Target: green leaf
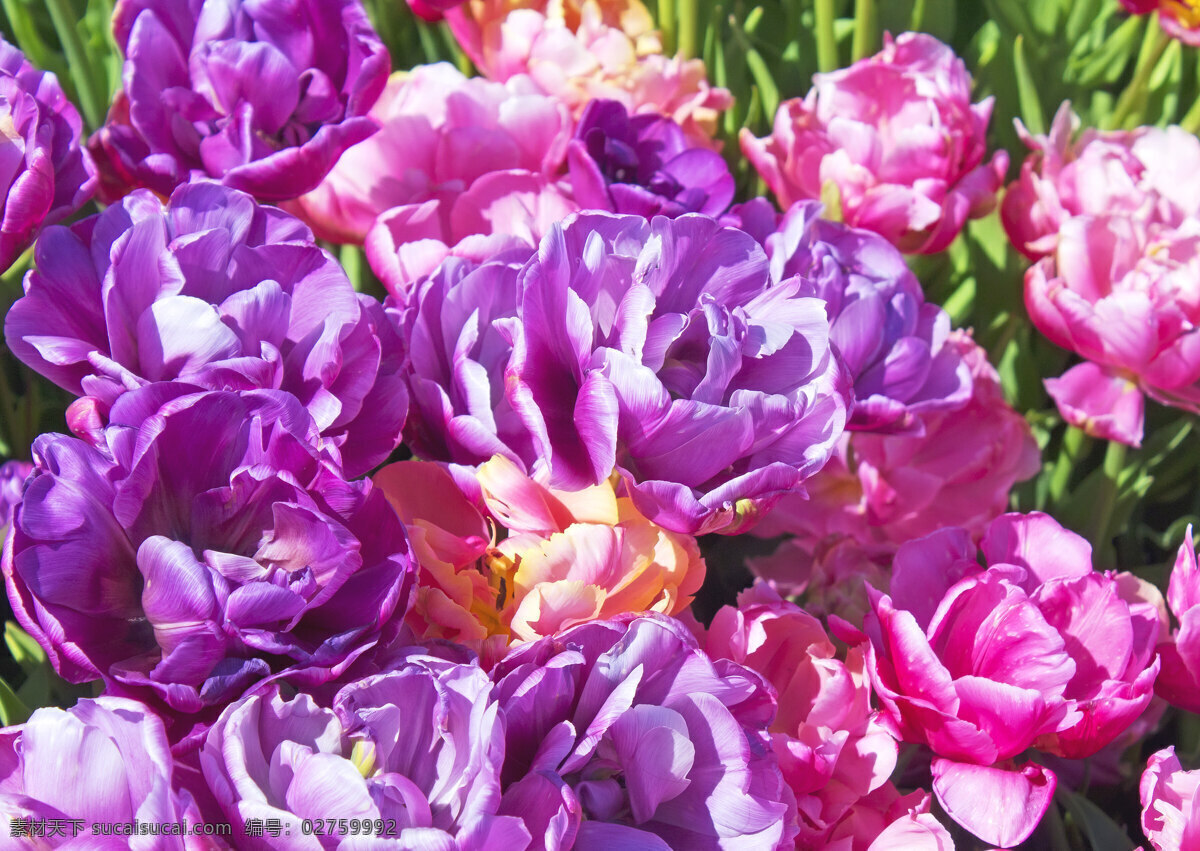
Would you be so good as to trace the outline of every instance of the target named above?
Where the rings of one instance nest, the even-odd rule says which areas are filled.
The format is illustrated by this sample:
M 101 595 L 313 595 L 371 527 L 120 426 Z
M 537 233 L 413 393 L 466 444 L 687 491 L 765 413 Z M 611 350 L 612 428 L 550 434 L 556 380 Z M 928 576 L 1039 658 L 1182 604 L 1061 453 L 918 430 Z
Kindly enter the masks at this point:
M 6 681 L 0 678 L 0 725 L 7 726 L 22 723 L 28 719 L 31 713 L 29 709 L 13 691 Z
M 1059 786 L 1056 796 L 1063 805 L 1074 822 L 1087 835 L 1091 848 L 1106 851 L 1128 851 L 1135 847 L 1126 830 L 1115 823 L 1095 804 L 1075 791 L 1066 790 L 1064 786 Z
M 1023 35 L 1017 35 L 1013 45 L 1013 57 L 1021 118 L 1027 129 L 1034 135 L 1041 135 L 1045 133 L 1045 121 L 1035 82 L 1025 55 L 1025 39 Z
M 5 642 L 12 657 L 28 675 L 46 663 L 46 654 L 42 647 L 14 621 L 6 621 L 4 633 Z

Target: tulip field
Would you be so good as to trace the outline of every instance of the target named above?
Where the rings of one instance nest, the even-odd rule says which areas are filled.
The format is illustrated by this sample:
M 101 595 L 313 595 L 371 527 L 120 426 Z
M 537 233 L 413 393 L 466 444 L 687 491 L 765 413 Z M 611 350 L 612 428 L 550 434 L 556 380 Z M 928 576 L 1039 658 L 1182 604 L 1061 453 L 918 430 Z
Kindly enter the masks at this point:
M 0 523 L 4 646 L 0 648 L 0 848 L 492 851 L 992 851 L 1200 851 L 1200 1 L 1178 0 L 0 0 Z

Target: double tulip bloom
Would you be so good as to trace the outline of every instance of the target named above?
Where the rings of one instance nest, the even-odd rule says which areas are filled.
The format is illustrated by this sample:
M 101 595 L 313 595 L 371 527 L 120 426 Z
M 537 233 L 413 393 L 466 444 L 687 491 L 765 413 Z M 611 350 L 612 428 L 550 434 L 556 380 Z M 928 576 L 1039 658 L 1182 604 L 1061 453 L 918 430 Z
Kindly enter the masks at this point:
M 741 130 L 741 148 L 784 207 L 803 199 L 835 200 L 845 223 L 877 232 L 906 253 L 936 253 L 947 247 L 968 220 L 991 211 L 1009 161 L 1003 150 L 987 159 L 985 137 L 993 106 L 991 97 L 975 105 L 970 102 L 971 79 L 963 63 L 947 46 L 927 34 L 904 33 L 894 40 L 887 36 L 882 52 L 839 71 L 815 75 L 814 86 L 806 97 L 781 103 L 771 136 L 759 140 L 747 129 Z
M 91 157 L 81 147 L 82 120 L 73 104 L 67 99 L 54 75 L 34 68 L 17 48 L 0 38 L 0 197 L 3 201 L 0 211 L 0 271 L 7 270 L 32 243 L 43 227 L 66 217 L 86 203 L 96 189 L 97 178 Z
M 866 620 L 867 668 L 887 721 L 902 740 L 928 745 L 933 752 L 933 790 L 949 816 L 985 841 L 1005 848 L 1022 841 L 1033 831 L 1049 804 L 1057 781 L 1052 771 L 1031 761 L 1018 766 L 1014 761 L 1029 747 L 1074 760 L 1090 756 L 1118 737 L 1147 708 L 1161 664 L 1154 651 L 1161 628 L 1161 600 L 1152 587 L 1128 574 L 1094 573 L 1088 543 L 1043 514 L 1005 515 L 992 524 L 981 545 L 988 568 L 978 565 L 975 547 L 964 529 L 947 529 L 902 546 L 896 556 L 890 596 L 871 591 L 872 611 Z
M 125 57 L 122 92 L 92 147 L 101 156 L 115 194 L 142 185 L 164 196 L 179 184 L 204 175 L 266 200 L 290 199 L 314 188 L 346 149 L 375 132 L 376 124 L 367 114 L 382 90 L 391 64 L 386 50 L 357 0 L 305 0 L 295 3 L 210 0 L 120 0 L 113 15 L 114 38 Z

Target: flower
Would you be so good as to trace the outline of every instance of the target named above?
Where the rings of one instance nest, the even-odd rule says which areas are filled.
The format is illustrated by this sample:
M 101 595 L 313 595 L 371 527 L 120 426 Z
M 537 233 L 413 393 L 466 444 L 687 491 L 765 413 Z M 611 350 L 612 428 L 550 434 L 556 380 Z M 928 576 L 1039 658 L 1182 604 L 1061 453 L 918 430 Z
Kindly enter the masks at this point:
M 506 374 L 509 402 L 529 431 L 536 454 L 526 460 L 535 479 L 543 468 L 552 487 L 572 489 L 604 481 L 616 465 L 638 510 L 663 527 L 680 532 L 734 531 L 753 522 L 757 514 L 824 465 L 844 425 L 851 392 L 843 366 L 831 346 L 824 302 L 808 296 L 800 277 L 772 286 L 764 253 L 750 236 L 693 213 L 675 219 L 583 214 L 551 232 L 521 272 L 518 320 L 511 328 L 513 348 Z
M 775 116 L 773 135 L 757 140 L 747 128 L 740 135 L 742 149 L 785 208 L 802 199 L 832 199 L 846 224 L 878 232 L 905 253 L 935 253 L 947 247 L 968 220 L 990 212 L 1007 170 L 1008 154 L 998 150 L 987 163 L 985 136 L 992 109 L 992 98 L 970 104 L 971 80 L 963 63 L 950 48 L 925 33 L 905 33 L 894 39 L 887 35 L 882 52 L 841 70 L 814 76 L 814 86 L 805 98 L 784 101 Z
M 7 344 L 21 360 L 68 391 L 88 398 L 72 407 L 73 418 L 100 424 L 120 394 L 149 382 L 171 380 L 206 389 L 284 389 L 305 404 L 323 433 L 342 445 L 342 461 L 350 475 L 362 474 L 385 459 L 398 444 L 407 405 L 403 382 L 395 374 L 402 358 L 400 343 L 376 300 L 356 293 L 336 260 L 316 245 L 309 230 L 287 213 L 257 205 L 250 196 L 206 180 L 177 188 L 165 206 L 146 190 L 136 191 L 106 211 L 67 228 L 50 228 L 38 244 L 38 268 L 25 279 L 25 296 L 10 309 L 4 326 Z
M 125 57 L 123 73 L 124 90 L 92 144 L 117 184 L 147 187 L 162 195 L 197 176 L 207 176 L 268 201 L 294 198 L 314 188 L 346 149 L 375 132 L 376 124 L 367 114 L 385 85 L 391 60 L 357 0 L 193 0 L 185 5 L 174 0 L 119 0 L 113 15 L 114 38 Z
M 67 710 L 51 707 L 37 709 L 26 723 L 0 730 L 0 806 L 5 824 L 0 825 L 4 837 L 19 837 L 16 821 L 78 820 L 90 838 L 94 824 L 123 826 L 134 823 L 163 831 L 158 836 L 141 838 L 142 847 L 177 849 L 200 847 L 167 831 L 183 823 L 190 830 L 202 822 L 191 796 L 174 782 L 174 767 L 163 722 L 142 703 L 109 695 L 92 699 L 83 699 Z M 48 832 L 36 847 L 78 847 L 69 826 L 58 839 Z M 107 846 L 104 839 L 92 839 L 96 847 L 118 847 L 122 841 L 114 837 Z
M 830 462 L 807 482 L 808 499 L 787 494 L 760 522 L 753 532 L 763 537 L 789 535 L 774 555 L 749 562 L 753 573 L 776 582 L 790 594 L 802 594 L 808 611 L 819 614 L 834 613 L 857 625 L 868 607 L 862 579 L 881 590 L 887 589 L 891 558 L 899 546 L 949 525 L 966 529 L 975 541 L 983 537 L 990 523 L 1006 511 L 1013 485 L 1038 473 L 1041 457 L 1028 422 L 1006 402 L 997 371 L 987 362 L 986 353 L 963 330 L 950 333 L 944 347 L 956 351 L 971 374 L 971 399 L 962 407 L 924 415 L 924 435 L 852 433 L 844 436 Z
M 498 815 L 501 764 L 504 757 L 504 724 L 492 695 L 493 685 L 477 664 L 456 664 L 412 650 L 396 661 L 390 670 L 358 680 L 339 689 L 327 709 L 303 692 L 285 701 L 277 686 L 228 706 L 206 737 L 200 756 L 204 777 L 229 821 L 244 825 L 249 819 L 277 820 L 286 827 L 282 835 L 240 836 L 238 847 L 292 849 L 305 834 L 302 822 L 337 817 L 379 821 L 382 828 L 371 832 L 406 847 L 429 846 L 485 851 L 490 848 L 526 848 L 531 838 L 518 814 Z M 330 833 L 311 847 L 357 848 L 362 835 Z
M 1054 343 L 1087 359 L 1059 377 L 1046 385 L 1067 421 L 1094 435 L 1138 447 L 1143 433 L 1143 392 L 1161 403 L 1200 412 L 1200 334 L 1195 327 L 1200 318 L 1200 219 L 1187 219 L 1177 228 L 1146 223 L 1124 215 L 1074 216 L 1062 225 L 1055 253 L 1032 266 L 1025 275 L 1025 302 L 1032 322 Z
M 63 92 L 54 74 L 38 70 L 30 64 L 19 50 L 0 37 L 0 148 L 4 151 L 5 167 L 0 183 L 4 206 L 0 213 L 0 272 L 7 270 L 33 242 L 43 227 L 61 220 L 83 206 L 96 190 L 97 177 L 91 157 L 80 145 L 82 122 L 76 109 Z
M 1156 683 L 1156 693 L 1171 704 L 1192 712 L 1200 712 L 1200 616 L 1200 571 L 1193 542 L 1192 529 L 1189 525 L 1175 562 L 1169 581 L 1167 600 L 1179 627 L 1169 636 L 1164 628 L 1164 639 L 1157 648 L 1162 661 L 1163 673 Z
M 988 568 L 978 564 L 975 549 L 965 529 L 945 529 L 901 547 L 896 555 L 890 596 L 870 591 L 873 610 L 866 619 L 867 665 L 873 687 L 894 730 L 905 741 L 927 744 L 936 755 L 932 765 L 934 792 L 949 816 L 986 842 L 1006 847 L 1024 840 L 1036 826 L 1051 799 L 1057 779 L 1051 770 L 1031 762 L 1019 767 L 1012 761 L 1029 747 L 1078 760 L 1097 752 L 1128 728 L 1149 705 L 1160 664 L 1154 653 L 1160 627 L 1160 614 L 1146 585 L 1132 576 L 1094 573 L 1088 543 L 1047 516 L 1006 514 L 992 523 L 981 545 Z
M 361 244 L 378 216 L 391 208 L 438 199 L 447 209 L 480 178 L 498 172 L 521 170 L 553 179 L 563 162 L 573 123 L 566 105 L 542 94 L 527 76 L 513 76 L 503 83 L 465 77 L 448 63 L 437 63 L 394 74 L 370 114 L 382 125 L 380 131 L 346 151 L 317 188 L 293 202 L 295 211 L 323 238 Z
M 764 240 L 774 282 L 781 283 L 798 274 L 805 280 L 801 293 L 824 299 L 831 324 L 831 338 L 854 379 L 855 404 L 847 429 L 886 433 L 907 432 L 920 434 L 926 415 L 964 406 L 971 396 L 971 371 L 963 358 L 962 347 L 950 342 L 950 319 L 943 309 L 925 301 L 919 282 L 908 268 L 902 255 L 879 235 L 820 219 L 820 202 L 796 202 L 782 218 L 775 233 Z
M 542 0 L 471 0 L 445 13 L 447 21 L 462 49 L 486 77 L 503 82 L 516 74 L 527 74 L 546 93 L 568 104 L 577 117 L 592 99 L 619 100 L 630 113 L 662 114 L 677 122 L 694 144 L 710 145 L 718 114 L 733 103 L 728 90 L 710 87 L 702 60 L 665 57 L 649 12 L 639 0 L 569 0 L 560 4 Z
M 420 568 L 420 585 L 408 622 L 419 636 L 479 641 L 492 634 L 517 643 L 537 639 L 586 621 L 611 617 L 626 612 L 654 611 L 672 615 L 685 611 L 704 580 L 705 566 L 693 537 L 664 530 L 642 516 L 628 497 L 617 495 L 612 480 L 580 491 L 562 491 L 546 487 L 525 475 L 512 461 L 499 454 L 479 467 L 474 481 L 486 510 L 481 514 L 441 466 L 428 462 L 400 462 L 381 469 L 373 478 L 411 531 Z
M 545 837 L 545 847 L 590 847 L 599 842 L 622 843 L 631 847 L 709 849 L 742 847 L 791 848 L 795 819 L 766 730 L 775 715 L 775 696 L 756 674 L 728 661 L 708 659 L 682 624 L 660 615 L 648 615 L 588 623 L 516 648 L 493 671 L 497 699 L 507 719 L 501 812 L 521 813 L 533 836 Z
M 1172 37 L 1192 47 L 1200 46 L 1200 13 L 1193 0 L 1120 0 L 1125 9 L 1134 14 L 1143 14 L 1158 13 L 1158 21 L 1163 31 Z
M 24 483 L 33 469 L 33 465 L 29 462 L 18 460 L 9 460 L 0 465 L 0 541 L 3 537 L 3 532 L 11 520 L 16 507 L 21 502 Z
M 674 217 L 690 211 L 715 216 L 725 211 L 734 195 L 734 180 L 721 156 L 707 147 L 698 147 L 689 142 L 679 125 L 669 118 L 646 113 L 631 116 L 619 101 L 593 100 L 585 108 L 568 149 L 569 179 L 574 197 L 582 208 L 646 216 L 662 215 Z
M 1080 122 L 1066 102 L 1058 110 L 1048 135 L 1034 136 L 1018 123 L 1020 137 L 1033 152 L 1024 160 L 1019 179 L 1008 187 L 1001 208 L 1001 219 L 1014 246 L 1033 261 L 1054 253 L 1060 229 L 1071 216 L 1127 215 L 1141 222 L 1179 226 L 1186 217 L 1200 215 L 1200 139 L 1179 127 L 1140 127 L 1132 131 L 1100 131 L 1089 127 L 1072 142 Z
M 9 595 L 20 624 L 44 647 L 57 672 L 74 683 L 103 677 L 109 691 L 159 699 L 178 712 L 192 713 L 226 704 L 262 678 L 282 674 L 300 683 L 330 680 L 389 631 L 406 610 L 415 571 L 402 523 L 368 481 L 343 481 L 335 446 L 321 439 L 310 416 L 291 395 L 275 391 L 189 393 L 179 384 L 160 383 L 124 393 L 113 406 L 109 426 L 90 436 L 94 444 L 57 434 L 42 435 L 34 444 L 35 468 L 15 517 L 2 561 Z
M 738 596 L 737 607 L 725 606 L 716 613 L 701 643 L 711 658 L 729 659 L 762 674 L 778 693 L 779 712 L 770 728 L 773 746 L 784 777 L 796 796 L 800 830 L 797 847 L 824 848 L 841 822 L 858 806 L 859 801 L 884 786 L 896 765 L 897 743 L 870 709 L 870 687 L 864 671 L 862 649 L 852 647 L 842 662 L 819 620 L 783 598 L 761 580 Z
M 1196 793 L 1200 783 L 1200 771 L 1185 771 L 1175 753 L 1175 748 L 1170 746 L 1151 755 L 1140 781 L 1140 798 L 1142 806 L 1141 826 L 1155 851 L 1167 851 L 1195 847 L 1200 841 L 1200 813 L 1196 809 Z

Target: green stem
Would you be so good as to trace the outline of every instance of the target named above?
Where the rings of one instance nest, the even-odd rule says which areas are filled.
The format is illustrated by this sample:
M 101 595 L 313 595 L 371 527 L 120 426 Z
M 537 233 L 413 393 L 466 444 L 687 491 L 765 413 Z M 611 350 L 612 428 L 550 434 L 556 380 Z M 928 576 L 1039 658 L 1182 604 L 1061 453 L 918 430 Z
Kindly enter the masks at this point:
M 1085 450 L 1087 436 L 1081 429 L 1069 425 L 1063 437 L 1061 447 L 1052 474 L 1049 487 L 1049 495 L 1051 504 L 1057 506 L 1062 500 L 1070 480 L 1071 474 L 1077 465 Z
M 1132 79 L 1121 95 L 1109 119 L 1109 129 L 1122 129 L 1134 110 L 1144 102 L 1147 85 L 1160 59 L 1172 40 L 1160 27 L 1155 16 L 1150 21 L 1146 44 L 1140 54 L 1138 63 Z
M 1200 98 L 1198 98 L 1180 122 L 1180 126 L 1187 131 L 1194 134 L 1200 134 Z
M 90 127 L 99 127 L 103 122 L 107 105 L 106 100 L 97 89 L 101 76 L 91 64 L 90 57 L 80 38 L 76 23 L 76 17 L 68 0 L 45 0 L 55 30 L 58 35 L 84 118 Z
M 910 31 L 918 32 L 923 29 L 923 24 L 926 10 L 927 0 L 915 0 L 910 19 Z
M 358 292 L 362 292 L 362 252 L 358 245 L 351 244 L 343 244 L 339 250 L 339 259 L 354 289 Z
M 48 70 L 50 65 L 50 51 L 38 33 L 36 27 L 23 3 L 18 0 L 0 0 L 0 4 L 7 17 L 18 47 L 25 53 L 26 57 L 36 68 Z
M 689 60 L 697 56 L 698 15 L 698 0 L 680 0 L 676 6 L 678 53 Z
M 657 21 L 663 42 L 664 55 L 673 56 L 677 48 L 676 5 L 675 0 L 658 0 Z
M 1109 441 L 1103 464 L 1103 477 L 1100 484 L 1095 513 L 1090 524 L 1092 534 L 1088 536 L 1092 543 L 1094 552 L 1107 548 L 1110 536 L 1110 526 L 1115 505 L 1118 486 L 1118 479 L 1124 466 L 1126 455 L 1126 446 L 1116 441 Z
M 815 25 L 818 69 L 822 72 L 827 72 L 835 70 L 839 67 L 836 39 L 834 26 L 835 18 L 834 0 L 815 0 Z
M 874 54 L 879 48 L 879 39 L 876 0 L 857 0 L 855 10 L 855 25 L 852 46 L 852 61 L 856 61 Z

